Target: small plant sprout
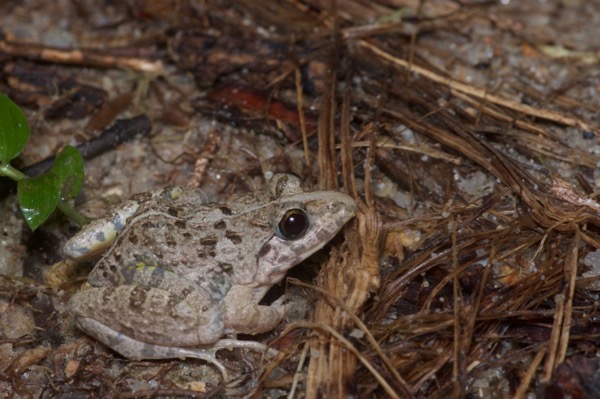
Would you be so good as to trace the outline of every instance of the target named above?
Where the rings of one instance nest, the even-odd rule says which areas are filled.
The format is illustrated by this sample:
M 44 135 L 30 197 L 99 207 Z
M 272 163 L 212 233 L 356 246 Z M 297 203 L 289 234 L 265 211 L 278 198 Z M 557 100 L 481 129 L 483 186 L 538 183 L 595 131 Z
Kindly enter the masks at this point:
M 87 219 L 71 207 L 68 202 L 76 197 L 81 188 L 84 171 L 83 158 L 77 149 L 67 146 L 58 154 L 52 167 L 48 172 L 31 179 L 9 163 L 18 156 L 28 142 L 30 132 L 26 117 L 20 108 L 6 96 L 0 93 L 0 176 L 6 176 L 16 181 L 19 207 L 29 227 L 34 230 L 47 220 L 57 207 L 73 221 L 80 225 L 86 223 Z

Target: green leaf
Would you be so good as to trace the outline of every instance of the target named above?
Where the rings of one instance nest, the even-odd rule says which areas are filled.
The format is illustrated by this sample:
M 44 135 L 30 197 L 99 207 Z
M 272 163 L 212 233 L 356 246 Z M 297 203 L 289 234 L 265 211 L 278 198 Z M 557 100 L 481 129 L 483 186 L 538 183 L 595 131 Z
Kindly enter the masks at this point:
M 59 180 L 58 185 L 61 189 L 60 193 L 62 201 L 75 198 L 81 189 L 84 173 L 84 161 L 79 151 L 71 146 L 67 146 L 58 154 L 50 172 L 57 176 Z
M 54 173 L 48 173 L 32 179 L 24 179 L 19 181 L 17 187 L 17 191 L 19 206 L 24 217 L 30 228 L 34 230 L 47 220 L 57 206 L 60 198 L 60 185 L 59 179 Z
M 0 93 L 0 163 L 6 164 L 11 160 L 19 155 L 27 143 L 29 136 L 29 127 L 25 116 L 20 108 L 6 96 Z

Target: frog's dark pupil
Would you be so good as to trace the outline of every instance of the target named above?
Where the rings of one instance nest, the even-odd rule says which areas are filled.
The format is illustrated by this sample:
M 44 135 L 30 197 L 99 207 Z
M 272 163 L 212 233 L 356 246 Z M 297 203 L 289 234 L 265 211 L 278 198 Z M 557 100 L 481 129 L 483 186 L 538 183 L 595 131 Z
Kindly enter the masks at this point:
M 309 220 L 307 214 L 303 210 L 299 209 L 291 209 L 286 212 L 280 222 L 278 226 L 279 231 L 283 237 L 283 238 L 291 240 L 299 238 L 307 231 L 309 224 Z

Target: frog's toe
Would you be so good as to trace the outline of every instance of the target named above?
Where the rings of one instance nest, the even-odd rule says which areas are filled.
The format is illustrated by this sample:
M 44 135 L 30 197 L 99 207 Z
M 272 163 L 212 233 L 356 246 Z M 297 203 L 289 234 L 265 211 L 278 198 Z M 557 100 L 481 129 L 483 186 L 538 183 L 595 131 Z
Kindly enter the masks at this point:
M 257 341 L 251 341 L 232 339 L 221 339 L 213 344 L 212 348 L 216 350 L 225 349 L 244 349 L 253 350 L 259 352 L 263 352 L 271 356 L 275 356 L 278 354 L 277 350 Z
M 223 378 L 223 382 L 229 382 L 229 377 L 227 371 L 224 365 L 217 359 L 215 355 L 218 349 L 212 348 L 201 349 L 183 348 L 178 348 L 174 347 L 172 348 L 162 347 L 167 355 L 166 358 L 191 358 L 200 359 L 205 361 L 215 366 L 220 372 Z M 157 346 L 154 346 L 154 350 L 156 350 Z
M 283 306 L 285 301 L 287 300 L 287 296 L 285 294 L 281 296 L 270 305 L 276 307 L 281 307 Z
M 287 299 L 288 299 L 286 295 L 283 295 L 269 305 L 269 307 L 276 311 L 279 315 L 279 320 L 281 320 L 284 316 L 286 312 L 286 303 Z

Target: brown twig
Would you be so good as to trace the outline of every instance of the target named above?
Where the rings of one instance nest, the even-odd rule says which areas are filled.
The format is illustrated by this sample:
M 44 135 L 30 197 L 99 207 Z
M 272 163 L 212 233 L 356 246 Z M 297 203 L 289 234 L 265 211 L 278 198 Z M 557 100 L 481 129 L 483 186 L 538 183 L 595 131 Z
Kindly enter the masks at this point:
M 44 46 L 37 44 L 0 40 L 0 54 L 4 54 L 20 58 L 31 60 L 49 62 L 57 64 L 86 66 L 102 68 L 118 68 L 129 69 L 142 72 L 147 72 L 161 74 L 165 73 L 165 66 L 163 61 L 159 59 L 152 59 L 145 57 L 117 54 L 114 53 L 124 49 L 66 49 Z

